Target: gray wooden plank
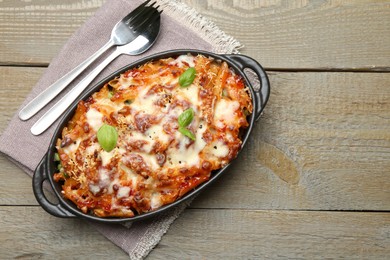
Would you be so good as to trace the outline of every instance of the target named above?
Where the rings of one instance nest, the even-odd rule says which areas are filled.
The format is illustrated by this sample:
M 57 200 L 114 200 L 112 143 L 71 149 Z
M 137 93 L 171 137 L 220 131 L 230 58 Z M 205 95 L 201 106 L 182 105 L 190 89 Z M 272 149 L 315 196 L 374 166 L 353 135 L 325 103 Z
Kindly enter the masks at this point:
M 333 258 L 387 259 L 390 254 L 390 198 L 388 169 L 390 169 L 390 94 L 388 73 L 299 73 L 271 72 L 272 94 L 262 119 L 257 123 L 247 146 L 231 169 L 197 199 L 174 223 L 157 247 L 153 250 L 148 259 L 286 259 L 297 258 L 316 259 Z M 213 21 L 222 29 L 245 45 L 242 52 L 255 58 L 265 66 L 277 70 L 376 70 L 389 71 L 390 45 L 390 3 L 383 1 L 216 1 L 182 0 Z M 4 129 L 19 106 L 43 72 L 44 68 L 7 67 L 3 65 L 46 66 L 69 37 L 100 7 L 104 0 L 70 0 L 65 3 L 59 0 L 42 0 L 20 1 L 2 0 L 0 4 L 0 95 L 0 134 Z M 37 205 L 31 189 L 31 179 L 1 155 L 0 162 L 0 258 L 35 259 L 108 259 L 128 259 L 127 255 L 83 221 L 54 218 Z M 360 212 L 376 210 L 382 212 Z
M 371 1 L 367 2 L 353 1 L 248 1 L 241 0 L 233 1 L 219 1 L 181 0 L 212 21 L 226 33 L 233 36 L 243 44 L 242 52 L 255 58 L 267 68 L 302 69 L 349 69 L 390 70 L 390 22 L 388 18 L 390 14 L 390 3 L 383 1 Z M 73 0 L 65 2 L 58 0 L 44 0 L 42 1 L 1 1 L 0 6 L 0 45 L 2 49 L 0 53 L 0 64 L 48 64 L 66 41 L 105 1 L 101 0 Z
M 196 201 L 193 207 L 217 207 L 226 208 L 233 207 L 271 209 L 305 209 L 390 210 L 390 172 L 390 90 L 387 86 L 390 81 L 390 73 L 270 73 L 272 90 L 270 99 L 262 117 L 256 124 L 248 143 L 239 158 L 239 163 L 233 165 L 232 170 L 228 172 L 211 188 Z
M 239 40 L 243 44 L 242 52 L 257 59 L 264 66 L 268 68 L 299 69 L 312 68 L 323 69 L 353 69 L 390 70 L 390 18 L 390 3 L 386 1 L 249 1 L 243 0 L 225 1 L 182 0 L 208 18 L 224 31 Z
M 231 168 L 211 187 L 198 197 L 191 206 L 195 208 L 285 209 L 332 210 L 336 209 L 351 210 L 390 210 L 390 176 L 387 171 L 390 167 L 390 102 L 390 89 L 385 86 L 390 79 L 390 74 L 383 73 L 270 73 L 272 88 L 270 100 L 260 121 L 257 122 L 247 145 Z M 44 70 L 39 68 L 1 67 L 0 72 L 2 82 L 12 82 L 0 89 L 0 125 L 4 129 L 30 87 L 24 86 L 19 88 L 28 78 L 34 82 Z M 28 178 L 24 178 L 21 171 L 2 158 L 0 170 L 0 174 L 4 182 L 0 182 L 0 189 L 5 196 L 0 196 L 0 204 L 13 205 L 21 205 L 35 203 Z
M 90 0 L 86 1 L 78 0 L 63 1 L 59 0 L 50 0 L 38 1 L 35 0 L 31 1 L 0 1 L 0 33 L 2 36 L 0 40 L 1 51 L 0 54 L 0 64 L 13 64 L 17 63 L 26 64 L 36 64 L 47 65 L 54 56 L 58 53 L 62 46 L 67 40 L 89 17 L 93 15 L 96 11 L 106 0 Z
M 153 250 L 147 259 L 257 259 L 261 258 L 282 259 L 292 258 L 315 259 L 353 257 L 363 259 L 384 259 L 390 254 L 390 215 L 386 213 L 342 212 L 265 211 L 249 210 L 207 209 L 187 209 L 172 225 L 157 247 Z M 105 259 L 109 258 L 124 259 L 128 257 L 123 251 L 107 240 L 86 223 L 80 220 L 63 219 L 51 217 L 37 207 L 28 207 L 2 206 L 0 210 L 0 251 L 4 259 L 16 258 L 63 259 Z
M 107 239 L 86 222 L 78 219 L 63 219 L 50 216 L 39 207 L 23 206 L 0 206 L 0 253 L 2 259 L 109 259 L 129 259 L 128 255 L 122 250 Z
M 0 133 L 2 133 L 22 103 L 30 92 L 33 87 L 41 76 L 44 71 L 44 68 L 18 67 L 0 66 Z
M 182 216 L 175 222 L 159 244 L 151 253 L 149 259 L 161 259 L 165 258 L 174 259 L 333 259 L 348 258 L 371 259 L 386 259 L 390 253 L 390 215 L 386 213 L 329 212 L 266 211 L 225 210 L 186 210 Z

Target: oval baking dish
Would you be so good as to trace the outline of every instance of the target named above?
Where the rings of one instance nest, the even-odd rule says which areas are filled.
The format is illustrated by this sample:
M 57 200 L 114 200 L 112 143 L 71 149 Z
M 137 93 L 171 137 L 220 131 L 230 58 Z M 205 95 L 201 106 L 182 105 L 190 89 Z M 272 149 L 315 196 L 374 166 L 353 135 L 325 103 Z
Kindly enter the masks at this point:
M 80 217 L 91 220 L 107 223 L 119 223 L 140 220 L 151 217 L 179 204 L 197 194 L 208 186 L 228 168 L 231 162 L 222 168 L 218 170 L 213 171 L 209 179 L 170 204 L 161 207 L 153 211 L 136 215 L 132 217 L 117 217 L 103 218 L 88 213 L 84 213 L 71 201 L 64 198 L 61 193 L 62 189 L 60 183 L 55 181 L 53 177 L 56 171 L 56 165 L 54 161 L 57 140 L 61 135 L 62 130 L 73 116 L 78 104 L 79 100 L 87 100 L 92 94 L 101 89 L 104 85 L 130 69 L 138 67 L 148 62 L 171 57 L 190 54 L 194 56 L 199 55 L 212 58 L 219 61 L 225 61 L 232 70 L 238 75 L 242 77 L 249 90 L 252 101 L 253 112 L 247 118 L 249 126 L 243 130 L 241 138 L 242 144 L 238 153 L 242 150 L 245 145 L 252 130 L 254 124 L 259 118 L 268 100 L 270 92 L 270 84 L 266 73 L 259 63 L 253 59 L 247 56 L 236 54 L 217 54 L 209 52 L 197 50 L 172 50 L 155 54 L 137 61 L 124 67 L 105 78 L 84 94 L 77 102 L 73 103 L 61 120 L 52 138 L 47 152 L 35 170 L 33 180 L 33 188 L 35 196 L 40 205 L 49 213 L 58 217 Z M 43 183 L 46 179 L 49 182 L 59 200 L 57 204 L 50 202 L 45 196 L 43 190 Z M 260 83 L 260 88 L 254 89 L 246 74 L 244 73 L 244 69 L 251 69 L 256 75 Z

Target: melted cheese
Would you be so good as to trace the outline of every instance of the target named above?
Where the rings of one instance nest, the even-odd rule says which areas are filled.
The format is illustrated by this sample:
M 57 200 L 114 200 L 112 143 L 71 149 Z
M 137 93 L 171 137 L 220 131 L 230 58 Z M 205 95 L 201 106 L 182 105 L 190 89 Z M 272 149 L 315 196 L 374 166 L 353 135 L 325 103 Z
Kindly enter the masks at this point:
M 160 194 L 158 193 L 153 193 L 151 199 L 151 207 L 152 209 L 156 209 L 160 207 L 162 205 L 160 197 Z
M 179 67 L 179 68 L 186 67 L 194 67 L 195 65 L 195 60 L 194 56 L 190 55 L 181 55 L 177 58 L 171 62 L 170 61 L 170 65 L 175 65 Z
M 200 104 L 199 97 L 199 88 L 195 84 L 191 84 L 191 85 L 185 88 L 180 88 L 177 93 L 179 95 L 192 104 L 196 107 Z
M 98 170 L 99 176 L 99 183 L 101 186 L 102 187 L 108 187 L 110 184 L 111 183 L 109 175 L 110 175 L 107 169 L 103 168 L 99 168 L 99 172 Z
M 136 83 L 133 81 L 133 77 L 120 77 L 119 80 L 119 85 L 120 85 L 119 89 L 125 89 L 129 87 L 134 84 Z
M 133 131 L 127 136 L 126 137 L 126 141 L 129 143 L 134 143 L 137 141 L 143 141 L 142 147 L 140 147 L 142 151 L 148 153 L 152 150 L 154 143 L 153 139 L 149 137 L 149 135 L 137 131 Z
M 125 187 L 120 187 L 117 193 L 117 198 L 121 198 L 128 197 L 130 192 L 130 187 L 124 186 Z
M 229 147 L 224 143 L 220 141 L 217 141 L 212 144 L 213 147 L 212 152 L 213 156 L 214 155 L 217 157 L 226 157 L 228 155 L 229 151 Z
M 99 185 L 90 184 L 89 186 L 89 190 L 95 195 L 99 192 L 100 192 L 101 189 Z
M 92 128 L 96 133 L 103 124 L 102 117 L 103 119 L 103 114 L 102 114 L 98 111 L 97 110 L 92 108 L 93 109 L 89 109 L 89 110 L 86 114 L 87 122 Z
M 223 99 L 222 99 L 216 104 L 215 109 L 214 116 L 217 127 L 222 127 L 225 125 L 229 125 L 235 122 L 236 122 L 237 118 L 236 116 L 236 112 L 240 107 L 240 106 L 239 102 L 235 101 L 231 101 Z
M 110 163 L 110 162 L 114 155 L 116 151 L 116 149 L 112 150 L 111 152 L 107 152 L 103 150 L 100 152 L 100 156 L 102 161 L 102 165 L 105 166 Z
M 167 144 L 169 142 L 170 138 L 170 136 L 165 132 L 163 128 L 163 123 L 164 125 L 165 121 L 162 121 L 161 124 L 158 124 L 154 125 L 147 130 L 146 134 L 150 139 L 158 141 L 163 144 Z
M 74 155 L 76 152 L 80 144 L 81 140 L 79 139 L 76 140 L 76 141 L 69 145 L 64 148 L 65 153 L 67 154 Z M 71 156 L 71 158 L 73 158 L 76 156 Z
M 191 141 L 190 139 L 179 132 L 175 134 L 177 144 L 178 143 L 179 148 L 173 147 L 170 149 L 168 149 L 167 155 L 170 160 L 169 160 L 172 165 L 182 165 L 193 166 L 198 165 L 200 161 L 199 154 L 203 149 L 206 145 L 206 143 L 202 137 L 203 133 L 206 131 L 206 127 L 202 127 L 202 129 L 199 129 L 196 133 L 196 138 L 194 143 L 190 145 Z
M 91 101 L 84 101 L 84 107 L 88 108 L 84 116 L 76 123 L 82 127 L 87 122 L 90 130 L 81 127 L 67 130 L 66 134 L 77 137 L 75 141 L 64 147 L 58 148 L 60 154 L 66 154 L 70 160 L 62 162 L 65 170 L 71 173 L 72 178 L 80 184 L 80 188 L 65 179 L 64 191 L 65 197 L 71 199 L 83 210 L 91 210 L 100 216 L 133 216 L 135 211 L 140 213 L 151 211 L 173 201 L 198 185 L 200 180 L 207 180 L 212 172 L 224 166 L 234 157 L 241 142 L 238 136 L 238 129 L 245 126 L 246 118 L 239 111 L 242 106 L 251 111 L 250 97 L 244 95 L 240 86 L 244 86 L 241 79 L 230 70 L 223 72 L 227 77 L 226 81 L 221 83 L 226 90 L 237 93 L 228 97 L 213 96 L 214 86 L 209 82 L 216 82 L 217 72 L 213 66 L 213 71 L 207 69 L 210 64 L 222 65 L 212 59 L 198 56 L 182 55 L 174 59 L 169 59 L 151 62 L 127 72 L 110 82 L 116 98 L 107 98 L 107 89 L 101 95 L 93 94 Z M 104 123 L 114 126 L 119 134 L 116 148 L 109 152 L 103 150 L 96 138 L 96 133 Z M 195 135 L 195 141 L 178 131 L 179 125 L 178 118 L 188 108 L 194 109 L 194 117 L 189 124 L 184 127 Z M 195 67 L 197 79 L 187 87 L 181 87 L 177 81 L 181 73 L 190 67 Z M 126 95 L 132 96 L 132 104 L 125 104 Z M 84 160 L 74 160 L 80 154 Z M 87 208 L 95 204 L 97 208 Z M 222 69 L 227 66 L 218 66 Z
M 96 152 L 94 151 L 99 151 L 101 150 L 101 146 L 97 143 L 93 143 L 93 144 L 87 147 L 86 150 L 85 149 L 87 155 L 91 156 Z
M 123 164 L 121 164 L 120 167 L 125 173 L 126 180 L 127 180 L 131 181 L 132 187 L 135 188 L 136 188 L 139 181 L 141 177 Z
M 153 155 L 146 153 L 135 153 L 142 157 L 142 158 L 147 165 L 154 171 L 158 170 L 160 167 L 157 162 L 155 155 Z
M 140 111 L 147 114 L 155 114 L 158 108 L 155 104 L 158 99 L 159 99 L 159 95 L 153 94 L 147 94 L 149 90 L 149 88 L 145 88 L 145 89 L 141 91 L 141 92 L 137 98 L 132 104 L 132 108 L 136 110 L 136 111 Z

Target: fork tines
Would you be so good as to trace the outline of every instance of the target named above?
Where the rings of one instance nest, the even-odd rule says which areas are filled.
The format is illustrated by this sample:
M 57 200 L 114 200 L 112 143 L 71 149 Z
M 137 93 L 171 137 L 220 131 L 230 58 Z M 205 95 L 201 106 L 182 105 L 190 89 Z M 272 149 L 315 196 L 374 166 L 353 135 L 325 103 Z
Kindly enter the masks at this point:
M 149 5 L 147 6 L 152 7 L 158 10 L 161 15 L 162 11 L 161 9 L 161 12 L 158 8 L 160 7 L 160 5 L 156 6 L 153 6 L 157 3 L 155 1 Z M 149 3 L 150 1 L 151 0 L 146 1 Z
M 155 6 L 153 6 L 157 3 L 155 1 L 150 4 L 151 0 L 147 0 L 142 4 L 135 9 L 130 16 L 125 18 L 127 18 L 126 24 L 127 24 L 131 27 L 133 27 L 133 25 L 139 26 L 143 24 L 142 20 L 144 21 L 148 21 L 150 17 L 154 15 L 157 16 L 163 12 L 162 10 L 158 10 L 159 6 L 161 5 Z

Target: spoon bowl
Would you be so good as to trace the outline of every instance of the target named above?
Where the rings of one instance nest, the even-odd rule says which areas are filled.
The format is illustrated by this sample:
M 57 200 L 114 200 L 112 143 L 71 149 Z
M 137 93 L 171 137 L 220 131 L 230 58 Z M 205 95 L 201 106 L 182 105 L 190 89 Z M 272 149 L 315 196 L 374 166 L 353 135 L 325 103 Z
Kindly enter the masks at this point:
M 100 64 L 53 106 L 32 126 L 31 131 L 32 135 L 39 135 L 48 129 L 79 96 L 105 67 L 109 64 L 116 58 L 122 54 L 131 55 L 138 55 L 143 53 L 153 46 L 158 37 L 160 29 L 160 11 L 152 7 L 145 7 L 154 9 L 153 19 L 150 19 L 149 23 L 144 25 L 143 32 L 133 41 L 124 45 L 116 47 L 116 50 L 112 53 Z
M 142 32 L 145 25 L 149 24 L 149 19 L 153 17 L 154 13 L 152 7 L 157 3 L 155 2 L 147 6 L 151 0 L 148 0 L 136 8 L 116 24 L 112 30 L 110 39 L 107 43 L 92 55 L 59 79 L 42 92 L 21 109 L 18 115 L 21 120 L 28 120 L 44 107 L 72 82 L 75 78 L 95 61 L 99 57 L 105 52 L 113 46 L 120 46 L 134 41 Z

